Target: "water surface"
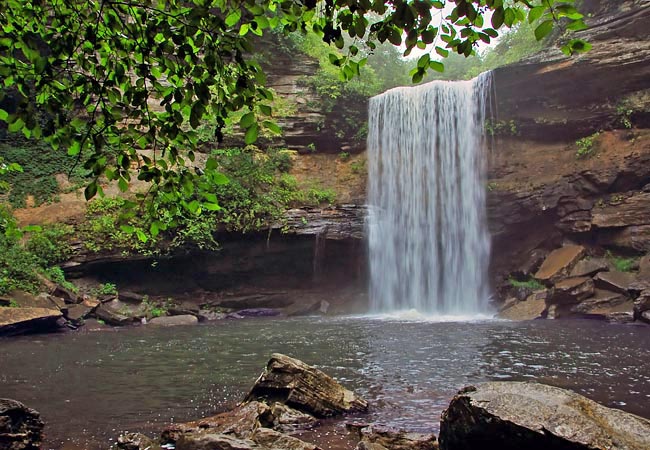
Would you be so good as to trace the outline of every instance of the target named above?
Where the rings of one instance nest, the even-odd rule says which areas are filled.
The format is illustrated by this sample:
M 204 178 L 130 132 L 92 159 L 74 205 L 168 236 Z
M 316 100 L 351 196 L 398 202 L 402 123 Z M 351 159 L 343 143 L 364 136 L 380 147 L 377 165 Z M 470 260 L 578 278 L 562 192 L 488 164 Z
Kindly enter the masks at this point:
M 368 420 L 411 430 L 437 431 L 439 416 L 453 394 L 464 385 L 489 380 L 533 380 L 572 389 L 608 405 L 650 418 L 650 327 L 620 326 L 588 321 L 539 321 L 520 323 L 496 321 L 443 323 L 355 318 L 305 319 L 228 321 L 191 327 L 159 328 L 143 327 L 104 332 L 33 336 L 0 341 L 0 397 L 15 398 L 40 411 L 46 423 L 47 444 L 44 448 L 105 448 L 122 430 L 145 431 L 153 435 L 168 423 L 211 415 L 234 405 L 247 392 L 272 352 L 282 352 L 314 364 L 369 400 L 373 408 Z

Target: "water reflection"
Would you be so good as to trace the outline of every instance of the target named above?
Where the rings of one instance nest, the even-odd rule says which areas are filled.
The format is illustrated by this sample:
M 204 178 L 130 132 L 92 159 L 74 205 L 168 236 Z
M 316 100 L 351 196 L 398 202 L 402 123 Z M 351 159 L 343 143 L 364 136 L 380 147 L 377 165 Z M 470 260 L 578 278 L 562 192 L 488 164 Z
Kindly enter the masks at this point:
M 544 321 L 525 323 L 495 322 L 463 323 L 441 323 L 374 320 L 362 318 L 320 319 L 312 318 L 280 321 L 255 320 L 163 329 L 141 328 L 110 332 L 22 338 L 3 341 L 0 346 L 0 397 L 15 398 L 42 412 L 46 422 L 49 448 L 60 448 L 66 442 L 76 442 L 80 448 L 104 448 L 122 429 L 158 431 L 165 423 L 206 416 L 233 406 L 252 384 L 273 351 L 296 356 L 332 375 L 367 398 L 373 406 L 370 420 L 413 430 L 436 430 L 439 416 L 451 397 L 461 386 L 487 380 L 536 380 L 559 386 L 570 387 L 604 403 L 650 417 L 650 329 L 643 327 L 618 326 L 592 322 L 562 322 Z

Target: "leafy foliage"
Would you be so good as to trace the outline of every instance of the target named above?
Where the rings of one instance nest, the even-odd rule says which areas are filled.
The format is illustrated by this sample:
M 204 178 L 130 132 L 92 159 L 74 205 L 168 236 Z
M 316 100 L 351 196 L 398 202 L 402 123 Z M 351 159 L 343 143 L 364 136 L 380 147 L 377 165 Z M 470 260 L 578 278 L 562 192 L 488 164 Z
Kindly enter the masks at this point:
M 596 132 L 591 135 L 583 138 L 578 139 L 576 142 L 577 149 L 576 153 L 576 157 L 581 158 L 587 158 L 593 155 L 596 149 L 595 145 L 596 141 L 600 134 L 600 132 Z
M 11 161 L 14 168 L 19 166 L 21 170 L 14 170 L 0 175 L 0 180 L 6 183 L 8 190 L 8 199 L 13 207 L 24 207 L 27 195 L 33 196 L 35 205 L 39 205 L 53 200 L 60 191 L 55 175 L 60 174 L 72 174 L 71 181 L 80 186 L 84 179 L 85 171 L 79 165 L 75 165 L 75 158 L 69 156 L 63 152 L 53 152 L 42 142 L 34 140 L 23 140 L 19 139 L 10 144 L 0 144 L 0 152 L 7 161 Z
M 616 270 L 622 272 L 631 272 L 638 264 L 638 258 L 629 258 L 613 255 L 609 250 L 606 254 L 606 256 L 609 261 Z
M 116 285 L 112 283 L 102 283 L 95 288 L 92 292 L 94 295 L 101 296 L 118 295 L 118 290 Z
M 2 0 L 0 4 L 0 76 L 4 82 L 0 97 L 0 117 L 12 132 L 21 132 L 28 138 L 44 139 L 51 146 L 77 158 L 94 177 L 84 192 L 89 199 L 102 191 L 97 181 L 102 175 L 117 182 L 122 190 L 128 189 L 133 165 L 139 180 L 156 183 L 155 193 L 164 194 L 164 205 L 174 205 L 196 214 L 192 201 L 218 205 L 207 197 L 209 184 L 198 182 L 191 166 L 198 141 L 196 130 L 206 116 L 216 121 L 215 136 L 219 139 L 232 113 L 243 112 L 239 122 L 247 144 L 254 143 L 264 128 L 277 129 L 273 121 L 272 92 L 264 86 L 265 76 L 259 64 L 251 57 L 254 36 L 263 36 L 273 29 L 314 36 L 339 49 L 345 48 L 344 32 L 353 40 L 343 55 L 333 52 L 328 55 L 329 62 L 340 69 L 340 79 L 349 80 L 360 74 L 366 59 L 360 48 L 375 49 L 378 42 L 405 46 L 404 55 L 431 44 L 436 54 L 445 57 L 451 52 L 469 56 L 479 42 L 491 42 L 502 29 L 526 20 L 539 23 L 533 32 L 538 40 L 544 37 L 560 19 L 566 21 L 570 30 L 586 28 L 572 1 L 544 0 L 540 3 L 523 0 L 400 0 L 393 3 L 333 0 L 324 2 L 281 0 L 232 2 L 227 0 L 113 1 L 54 0 L 49 2 L 29 2 Z M 421 81 L 429 69 L 440 71 L 444 65 L 428 52 L 419 58 L 411 74 L 413 82 Z M 588 50 L 588 44 L 574 38 L 563 47 L 567 53 Z M 217 167 L 206 167 L 208 177 Z M 485 12 L 492 11 L 489 24 Z M 150 203 L 150 214 L 158 210 Z

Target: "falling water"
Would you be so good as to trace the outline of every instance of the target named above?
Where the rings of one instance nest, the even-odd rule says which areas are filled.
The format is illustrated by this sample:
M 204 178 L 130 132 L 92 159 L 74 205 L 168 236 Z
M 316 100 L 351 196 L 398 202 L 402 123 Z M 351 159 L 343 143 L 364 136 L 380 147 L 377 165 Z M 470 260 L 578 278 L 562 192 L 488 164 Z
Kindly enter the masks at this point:
M 369 241 L 371 303 L 374 312 L 394 312 L 414 309 L 422 313 L 437 315 L 474 315 L 486 312 L 489 293 L 487 280 L 490 246 L 485 209 L 485 146 L 484 123 L 491 79 L 491 74 L 487 73 L 469 81 L 447 82 L 437 81 L 415 87 L 392 89 L 370 100 L 368 149 L 369 167 L 369 216 L 367 222 Z

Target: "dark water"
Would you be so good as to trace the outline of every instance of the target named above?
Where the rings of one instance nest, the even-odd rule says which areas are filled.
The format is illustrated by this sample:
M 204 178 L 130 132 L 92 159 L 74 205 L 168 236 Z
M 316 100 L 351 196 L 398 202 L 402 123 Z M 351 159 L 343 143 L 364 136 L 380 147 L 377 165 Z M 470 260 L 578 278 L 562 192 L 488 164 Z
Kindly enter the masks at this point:
M 283 352 L 315 365 L 366 397 L 374 407 L 369 420 L 412 430 L 437 430 L 440 414 L 455 391 L 464 385 L 487 380 L 533 380 L 574 389 L 605 404 L 650 418 L 650 327 L 621 326 L 585 321 L 446 323 L 385 321 L 355 318 L 321 319 L 257 320 L 223 322 L 192 327 L 126 329 L 115 332 L 75 333 L 63 335 L 29 337 L 0 341 L 0 397 L 16 398 L 41 412 L 46 422 L 47 448 L 104 448 L 123 430 L 158 432 L 166 423 L 202 417 L 226 409 L 241 399 L 256 378 L 272 352 Z

